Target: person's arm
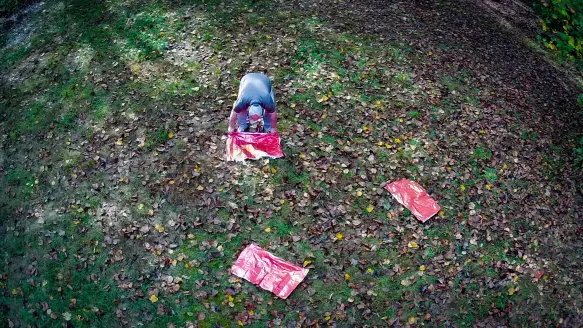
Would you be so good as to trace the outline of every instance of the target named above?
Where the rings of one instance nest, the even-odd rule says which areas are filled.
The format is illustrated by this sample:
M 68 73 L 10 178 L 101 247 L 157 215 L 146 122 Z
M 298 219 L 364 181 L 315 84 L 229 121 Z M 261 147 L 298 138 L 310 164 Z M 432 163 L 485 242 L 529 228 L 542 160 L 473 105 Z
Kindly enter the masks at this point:
M 272 91 L 270 97 L 264 97 L 264 99 L 262 99 L 262 104 L 261 104 L 265 110 L 269 113 L 273 113 L 276 111 L 274 98 L 273 93 Z
M 265 114 L 269 115 L 270 120 L 271 124 L 271 128 L 270 133 L 276 133 L 277 117 L 277 115 L 275 111 L 271 113 L 269 113 L 269 112 Z
M 237 115 L 248 107 L 248 100 L 240 95 L 239 95 L 235 102 L 234 101 L 233 107 L 229 121 L 229 127 L 228 131 L 229 133 L 234 132 L 237 121 Z
M 239 95 L 233 106 L 233 111 L 237 113 L 240 113 L 241 111 L 246 109 L 250 104 L 249 99 L 246 98 L 246 97 Z

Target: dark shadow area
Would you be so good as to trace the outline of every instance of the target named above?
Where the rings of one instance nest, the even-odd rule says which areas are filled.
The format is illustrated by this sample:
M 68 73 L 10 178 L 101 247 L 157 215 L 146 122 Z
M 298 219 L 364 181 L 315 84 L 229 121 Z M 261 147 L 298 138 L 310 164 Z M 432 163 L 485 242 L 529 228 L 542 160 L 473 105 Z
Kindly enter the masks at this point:
M 581 124 L 576 101 L 580 88 L 572 77 L 549 62 L 541 52 L 526 44 L 527 39 L 536 42 L 535 37 L 537 32 L 536 19 L 530 9 L 522 3 L 510 0 L 482 1 L 465 0 L 445 1 L 418 0 L 414 1 L 386 1 L 382 0 L 342 1 L 322 0 L 317 2 L 285 1 L 282 6 L 316 15 L 343 32 L 375 36 L 387 41 L 405 43 L 421 54 L 433 52 L 414 68 L 419 78 L 438 81 L 441 75 L 464 71 L 470 74 L 472 84 L 496 92 L 498 98 L 508 100 L 518 105 L 511 110 L 521 111 L 541 124 L 540 129 L 551 128 L 545 123 L 552 122 L 557 134 L 563 138 L 566 131 L 581 131 Z

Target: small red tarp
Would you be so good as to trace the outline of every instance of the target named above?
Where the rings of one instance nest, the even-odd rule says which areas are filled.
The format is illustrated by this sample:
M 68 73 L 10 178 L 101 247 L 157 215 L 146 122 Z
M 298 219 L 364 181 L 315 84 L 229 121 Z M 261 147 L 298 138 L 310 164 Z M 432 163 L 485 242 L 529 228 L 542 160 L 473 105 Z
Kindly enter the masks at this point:
M 280 138 L 278 133 L 258 133 L 254 132 L 250 133 L 233 132 L 228 135 L 226 146 L 226 156 L 228 161 L 242 161 L 246 159 L 258 159 L 264 157 L 276 158 L 283 157 L 282 150 L 280 144 Z
M 427 193 L 420 185 L 407 179 L 402 179 L 385 185 L 385 189 L 390 192 L 397 201 L 408 208 L 420 221 L 425 222 L 440 211 L 440 207 Z
M 264 250 L 255 244 L 251 244 L 245 248 L 231 268 L 231 272 L 235 275 L 257 285 L 263 289 L 270 291 L 282 299 L 286 299 L 306 276 L 309 270 L 292 264 L 279 258 Z

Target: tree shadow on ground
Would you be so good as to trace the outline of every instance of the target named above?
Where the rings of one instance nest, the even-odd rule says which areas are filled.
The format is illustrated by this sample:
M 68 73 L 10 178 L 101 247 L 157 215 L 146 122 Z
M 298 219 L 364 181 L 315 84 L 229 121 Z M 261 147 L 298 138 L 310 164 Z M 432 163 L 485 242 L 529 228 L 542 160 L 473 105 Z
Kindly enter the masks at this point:
M 576 114 L 578 110 L 576 102 L 580 87 L 574 77 L 550 62 L 545 54 L 536 48 L 536 44 L 528 44 L 529 40 L 534 40 L 537 30 L 535 17 L 525 5 L 514 0 L 489 1 L 457 0 L 436 1 L 424 0 L 391 2 L 382 0 L 348 1 L 321 0 L 316 2 L 286 1 L 283 5 L 295 10 L 312 13 L 344 32 L 376 36 L 389 42 L 402 42 L 409 45 L 417 52 L 427 54 L 415 69 L 420 78 L 437 81 L 453 67 L 458 71 L 465 70 L 471 75 L 473 83 L 495 92 L 496 97 L 517 105 L 512 110 L 525 112 L 527 116 L 534 116 L 536 122 L 552 122 L 558 134 L 564 137 L 563 132 L 581 127 L 581 120 Z

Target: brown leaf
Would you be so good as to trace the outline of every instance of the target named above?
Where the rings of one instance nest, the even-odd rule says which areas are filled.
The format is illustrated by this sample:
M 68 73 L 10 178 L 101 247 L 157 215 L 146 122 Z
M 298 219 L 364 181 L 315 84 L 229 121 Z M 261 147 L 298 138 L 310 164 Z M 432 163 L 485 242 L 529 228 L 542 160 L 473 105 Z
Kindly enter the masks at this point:
M 164 306 L 160 303 L 159 302 L 157 309 L 157 314 L 160 315 L 165 315 L 165 310 Z

